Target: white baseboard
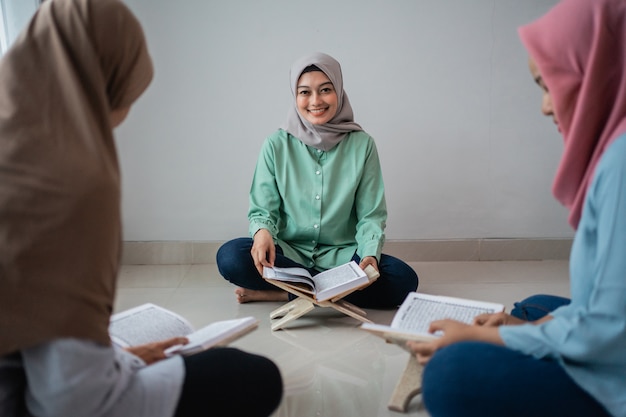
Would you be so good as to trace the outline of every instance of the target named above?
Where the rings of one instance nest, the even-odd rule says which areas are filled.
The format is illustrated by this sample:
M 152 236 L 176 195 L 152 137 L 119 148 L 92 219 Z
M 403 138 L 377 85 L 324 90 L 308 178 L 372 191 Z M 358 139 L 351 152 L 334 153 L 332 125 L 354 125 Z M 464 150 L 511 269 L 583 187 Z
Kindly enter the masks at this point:
M 452 261 L 493 261 L 516 260 L 568 260 L 573 239 L 493 239 L 428 240 L 404 241 L 386 241 L 383 252 L 398 257 L 407 262 Z M 122 263 L 128 265 L 135 264 L 206 264 L 215 263 L 215 254 L 223 242 L 173 241 L 128 241 L 123 244 Z

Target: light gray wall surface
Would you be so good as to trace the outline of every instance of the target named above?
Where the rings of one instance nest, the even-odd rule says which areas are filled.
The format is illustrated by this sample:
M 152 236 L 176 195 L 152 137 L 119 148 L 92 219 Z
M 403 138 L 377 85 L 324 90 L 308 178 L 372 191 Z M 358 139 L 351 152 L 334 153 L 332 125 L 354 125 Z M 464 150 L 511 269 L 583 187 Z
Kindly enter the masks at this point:
M 5 32 L 7 44 L 10 45 L 15 39 L 26 25 L 35 11 L 39 4 L 39 0 L 0 0 L 0 6 L 2 7 L 3 25 Z
M 124 183 L 124 223 L 126 240 L 224 240 L 247 234 L 247 194 L 261 142 L 281 124 L 291 103 L 288 71 L 293 60 L 314 50 L 329 53 L 342 62 L 344 83 L 358 121 L 377 141 L 386 185 L 389 214 L 387 238 L 402 240 L 501 237 L 570 237 L 565 211 L 552 197 L 550 188 L 563 143 L 551 122 L 540 114 L 540 93 L 527 71 L 527 55 L 518 38 L 517 27 L 542 15 L 557 0 L 419 0 L 322 0 L 314 3 L 297 0 L 182 1 L 126 0 L 144 26 L 156 68 L 154 83 L 133 109 L 127 122 L 117 132 Z
M 551 185 L 563 143 L 551 121 L 540 114 L 541 91 L 534 85 L 527 68 L 527 55 L 517 36 L 517 28 L 545 13 L 558 0 L 322 0 L 315 2 L 296 0 L 167 0 L 125 0 L 144 26 L 156 70 L 154 82 L 133 108 L 127 121 L 116 132 L 123 178 L 124 238 L 130 241 L 168 240 L 220 241 L 247 234 L 247 195 L 261 142 L 281 124 L 291 103 L 288 72 L 292 61 L 309 52 L 320 51 L 331 54 L 343 64 L 344 84 L 358 121 L 376 140 L 383 168 L 389 213 L 387 240 L 494 238 L 560 238 L 574 235 L 566 222 L 567 212 L 551 196 Z

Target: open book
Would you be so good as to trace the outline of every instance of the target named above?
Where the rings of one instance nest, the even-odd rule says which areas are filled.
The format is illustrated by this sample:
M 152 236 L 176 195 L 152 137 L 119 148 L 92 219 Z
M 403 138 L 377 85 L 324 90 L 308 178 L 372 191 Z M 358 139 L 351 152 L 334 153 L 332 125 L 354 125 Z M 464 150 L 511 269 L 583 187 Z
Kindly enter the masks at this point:
M 309 294 L 318 302 L 329 300 L 351 292 L 367 285 L 378 277 L 378 273 L 372 268 L 375 275 L 371 278 L 355 261 L 350 262 L 330 269 L 313 276 L 305 268 L 292 267 L 286 268 L 272 267 L 264 267 L 263 276 L 267 281 L 289 291 L 290 288 L 303 293 Z M 276 281 L 280 281 L 277 285 Z
M 113 343 L 121 347 L 135 346 L 164 340 L 174 337 L 186 337 L 190 341 L 186 344 L 174 346 L 166 350 L 165 355 L 170 356 L 176 354 L 190 355 L 214 346 L 223 346 L 253 330 L 258 326 L 258 321 L 254 316 L 214 322 L 198 330 L 194 329 L 190 322 L 183 317 L 169 310 L 150 303 L 146 303 L 137 307 L 112 315 L 110 321 L 109 332 Z
M 410 292 L 397 312 L 389 326 L 369 323 L 362 323 L 361 328 L 377 335 L 391 342 L 402 344 L 409 340 L 429 341 L 440 336 L 436 333 L 428 333 L 429 326 L 432 321 L 443 319 L 452 319 L 466 323 L 471 324 L 476 316 L 485 313 L 495 313 L 504 311 L 504 305 L 495 303 L 485 302 L 453 297 L 430 295 L 414 292 Z

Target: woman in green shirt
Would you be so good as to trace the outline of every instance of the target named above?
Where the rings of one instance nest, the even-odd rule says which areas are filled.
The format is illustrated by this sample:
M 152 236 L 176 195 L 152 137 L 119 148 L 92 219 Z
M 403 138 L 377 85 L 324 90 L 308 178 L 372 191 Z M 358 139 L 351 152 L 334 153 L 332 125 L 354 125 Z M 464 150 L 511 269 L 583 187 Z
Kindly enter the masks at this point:
M 250 238 L 238 238 L 225 243 L 217 252 L 217 262 L 220 273 L 239 288 L 235 291 L 239 302 L 289 300 L 288 294 L 263 280 L 261 276 L 263 266 L 304 267 L 314 274 L 354 260 L 363 268 L 371 264 L 381 276 L 368 287 L 347 296 L 346 300 L 359 306 L 373 308 L 393 308 L 400 304 L 409 292 L 417 290 L 418 278 L 414 270 L 403 261 L 382 253 L 387 215 L 383 179 L 375 142 L 353 119 L 353 112 L 344 89 L 340 64 L 327 54 L 316 53 L 301 58 L 291 68 L 291 88 L 295 100 L 287 119 L 280 129 L 265 140 L 256 167 L 250 193 L 250 205 L 248 214 Z

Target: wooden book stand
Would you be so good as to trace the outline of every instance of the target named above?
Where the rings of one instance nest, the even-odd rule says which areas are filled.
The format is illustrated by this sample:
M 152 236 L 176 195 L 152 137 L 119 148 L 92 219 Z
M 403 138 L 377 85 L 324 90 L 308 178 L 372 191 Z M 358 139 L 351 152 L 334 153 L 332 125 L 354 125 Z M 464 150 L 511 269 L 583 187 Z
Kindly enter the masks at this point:
M 410 354 L 408 362 L 402 375 L 398 381 L 388 404 L 388 409 L 397 412 L 406 412 L 408 405 L 413 397 L 421 393 L 421 381 L 423 366 L 419 364 L 415 355 L 414 354 Z
M 329 300 L 318 302 L 314 297 L 299 290 L 295 287 L 285 282 L 271 279 L 265 279 L 270 283 L 298 297 L 270 313 L 270 319 L 280 319 L 272 323 L 271 328 L 272 331 L 281 329 L 290 322 L 313 310 L 315 306 L 332 308 L 358 320 L 362 322 L 372 322 L 366 318 L 366 312 L 341 298 L 372 283 L 379 277 L 379 273 L 372 267 L 368 266 L 365 271 L 369 278 L 369 282 L 363 286 L 351 289 Z
M 272 331 L 281 329 L 294 320 L 313 310 L 315 306 L 332 308 L 358 320 L 362 322 L 372 322 L 366 317 L 366 312 L 341 298 L 363 287 L 354 288 L 329 300 L 320 302 L 310 295 L 302 292 L 285 282 L 271 279 L 265 279 L 270 283 L 288 292 L 297 296 L 297 298 L 274 310 L 270 314 L 270 320 L 278 319 L 271 324 Z M 421 376 L 423 367 L 418 363 L 415 355 L 411 354 L 404 371 L 395 388 L 388 404 L 388 409 L 399 412 L 405 412 L 412 398 L 421 393 Z M 366 286 L 372 283 L 379 277 L 379 273 L 372 267 L 368 266 L 365 271 L 369 278 L 369 282 Z

